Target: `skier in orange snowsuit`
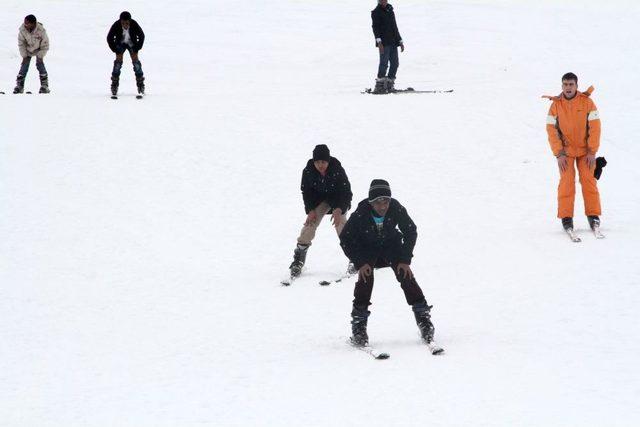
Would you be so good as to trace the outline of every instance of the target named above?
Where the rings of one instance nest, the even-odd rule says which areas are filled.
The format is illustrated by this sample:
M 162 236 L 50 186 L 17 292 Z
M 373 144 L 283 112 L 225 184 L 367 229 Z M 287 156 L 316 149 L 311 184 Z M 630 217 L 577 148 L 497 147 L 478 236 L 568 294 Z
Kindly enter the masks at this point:
M 562 219 L 564 229 L 573 229 L 573 222 L 575 191 L 575 170 L 577 166 L 584 202 L 586 214 L 591 228 L 599 227 L 601 211 L 600 198 L 594 173 L 596 162 L 596 153 L 600 145 L 601 124 L 598 110 L 590 96 L 594 88 L 590 87 L 586 92 L 578 92 L 578 77 L 572 73 L 567 73 L 562 78 L 562 94 L 556 97 L 548 97 L 554 101 L 549 109 L 546 128 L 551 149 L 557 160 L 560 173 L 560 180 L 558 188 L 558 211 L 557 216 Z

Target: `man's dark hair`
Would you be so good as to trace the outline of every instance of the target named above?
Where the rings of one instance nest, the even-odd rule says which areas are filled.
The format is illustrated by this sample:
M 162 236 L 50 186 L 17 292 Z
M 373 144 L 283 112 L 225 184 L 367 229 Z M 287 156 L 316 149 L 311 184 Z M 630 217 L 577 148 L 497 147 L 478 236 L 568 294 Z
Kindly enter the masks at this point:
M 37 20 L 35 16 L 31 14 L 25 17 L 25 21 L 30 23 L 33 24 L 37 23 Z
M 570 81 L 572 80 L 576 82 L 576 83 L 578 82 L 578 78 L 574 73 L 570 72 L 568 72 L 562 76 L 562 81 Z
M 120 15 L 120 20 L 123 20 L 128 21 L 132 19 L 130 12 L 126 11 L 123 11 Z

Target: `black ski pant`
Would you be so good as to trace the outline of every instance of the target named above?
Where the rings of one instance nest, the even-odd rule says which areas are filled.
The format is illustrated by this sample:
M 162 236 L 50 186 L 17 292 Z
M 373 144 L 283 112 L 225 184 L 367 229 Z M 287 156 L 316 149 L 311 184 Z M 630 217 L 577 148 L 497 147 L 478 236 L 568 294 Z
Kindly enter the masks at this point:
M 410 279 L 403 277 L 404 271 L 399 274 L 397 270 L 398 262 L 390 262 L 378 259 L 374 265 L 370 276 L 366 277 L 366 283 L 360 276 L 356 283 L 354 291 L 354 298 L 353 303 L 354 307 L 362 308 L 366 309 L 371 303 L 371 298 L 374 281 L 374 270 L 377 268 L 392 267 L 397 280 L 400 284 L 405 296 L 407 303 L 412 306 L 418 302 L 426 301 L 423 293 L 420 287 L 417 283 L 414 277 Z
M 396 46 L 386 46 L 385 44 L 383 52 L 384 53 L 380 53 L 380 59 L 377 77 L 380 78 L 385 77 L 388 65 L 390 65 L 389 70 L 388 77 L 395 80 L 396 76 L 397 70 L 399 66 L 398 47 Z

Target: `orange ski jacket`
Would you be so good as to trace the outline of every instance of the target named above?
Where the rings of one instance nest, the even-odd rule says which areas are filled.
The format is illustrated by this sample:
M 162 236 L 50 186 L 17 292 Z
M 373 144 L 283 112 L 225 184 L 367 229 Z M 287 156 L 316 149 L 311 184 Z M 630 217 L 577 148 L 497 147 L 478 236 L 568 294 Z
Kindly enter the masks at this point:
M 548 113 L 546 128 L 551 149 L 555 156 L 565 155 L 569 157 L 581 157 L 588 154 L 596 154 L 600 144 L 601 124 L 598 110 L 590 96 L 594 87 L 590 87 L 586 92 L 578 92 L 575 97 L 570 100 L 561 95 L 554 97 L 544 96 L 553 101 Z

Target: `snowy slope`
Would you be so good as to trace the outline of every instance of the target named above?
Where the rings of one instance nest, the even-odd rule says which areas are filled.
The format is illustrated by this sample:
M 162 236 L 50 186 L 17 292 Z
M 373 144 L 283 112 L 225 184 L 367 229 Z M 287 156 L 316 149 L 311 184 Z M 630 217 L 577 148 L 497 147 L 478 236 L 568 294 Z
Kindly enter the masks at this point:
M 33 1 L 4 0 L 0 17 L 0 89 L 10 93 L 18 69 L 17 28 L 25 14 L 34 13 L 49 31 L 53 48 L 47 57 L 52 95 L 0 96 L 0 419 L 3 426 L 387 425 L 632 426 L 640 424 L 640 375 L 635 365 L 640 347 L 637 308 L 640 304 L 638 149 L 640 95 L 635 92 L 640 6 L 633 2 L 395 1 L 395 7 L 407 50 L 401 57 L 397 86 L 456 90 L 450 95 L 365 96 L 358 91 L 373 84 L 376 61 L 368 15 L 376 2 L 280 1 Z M 317 143 L 326 143 L 343 163 L 352 182 L 354 203 L 365 197 L 371 178 L 386 178 L 419 227 L 413 268 L 433 310 L 436 335 L 448 353 L 434 359 L 421 345 L 411 312 L 390 271 L 377 271 L 369 331 L 371 343 L 392 353 L 388 361 L 376 361 L 345 346 L 354 281 L 320 288 L 316 282 L 339 274 L 347 266 L 328 221 L 321 226 L 309 255 L 305 276 L 289 288 L 280 287 L 304 216 L 299 189 L 300 171 Z M 544 128 L 548 104 L 540 95 L 559 93 L 561 74 L 576 71 L 583 89 L 592 83 L 603 123 L 602 153 L 609 161 L 601 183 L 604 240 L 598 242 L 588 233 L 580 196 L 576 204 L 576 225 L 584 242 L 573 245 L 561 231 L 555 212 L 557 173 Z M 128 95 L 115 102 L 107 97 L 112 58 L 104 37 L 122 9 L 129 9 L 148 35 L 140 58 L 147 77 L 147 98 L 141 102 Z M 123 68 L 122 93 L 134 94 L 134 78 L 128 58 Z M 34 63 L 26 86 L 37 91 Z

